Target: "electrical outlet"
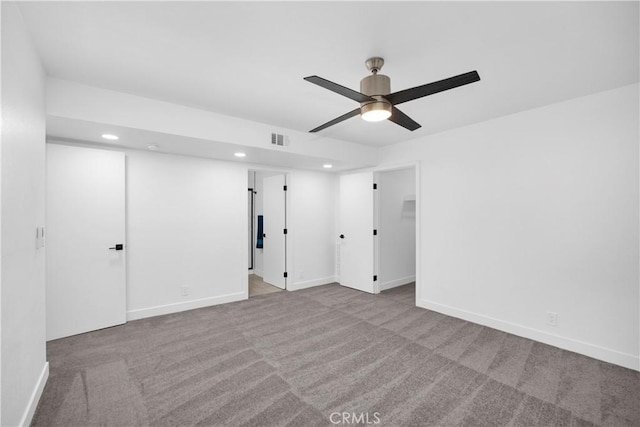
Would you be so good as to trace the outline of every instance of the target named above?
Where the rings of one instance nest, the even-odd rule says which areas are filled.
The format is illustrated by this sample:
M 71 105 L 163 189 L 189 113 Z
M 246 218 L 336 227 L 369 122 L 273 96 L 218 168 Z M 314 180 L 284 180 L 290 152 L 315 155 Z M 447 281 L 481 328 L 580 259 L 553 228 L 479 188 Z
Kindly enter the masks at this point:
M 189 294 L 189 287 L 187 286 L 181 286 L 181 295 L 184 296 L 188 296 Z
M 558 325 L 558 316 L 556 312 L 547 312 L 547 324 L 554 327 Z

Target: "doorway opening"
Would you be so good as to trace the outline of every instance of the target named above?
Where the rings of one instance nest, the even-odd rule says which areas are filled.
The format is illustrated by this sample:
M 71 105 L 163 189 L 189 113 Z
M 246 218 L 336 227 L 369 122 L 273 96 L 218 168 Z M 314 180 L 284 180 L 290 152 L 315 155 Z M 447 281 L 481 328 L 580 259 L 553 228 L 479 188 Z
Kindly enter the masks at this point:
M 388 296 L 400 299 L 415 304 L 416 298 L 416 236 L 417 232 L 416 221 L 416 167 L 406 167 L 394 169 L 378 171 L 375 178 L 377 183 L 376 206 L 375 214 L 378 232 L 378 237 L 376 247 L 377 272 L 379 290 Z
M 339 282 L 343 286 L 373 294 L 383 292 L 400 296 L 415 305 L 417 298 L 416 282 L 418 275 L 417 253 L 418 215 L 419 204 L 417 203 L 418 173 L 416 165 L 404 165 L 387 168 L 352 172 L 340 175 L 338 255 Z
M 249 204 L 249 268 L 248 293 L 249 297 L 282 291 L 286 289 L 287 272 L 287 245 L 286 192 L 286 174 L 278 171 L 249 170 L 248 174 Z

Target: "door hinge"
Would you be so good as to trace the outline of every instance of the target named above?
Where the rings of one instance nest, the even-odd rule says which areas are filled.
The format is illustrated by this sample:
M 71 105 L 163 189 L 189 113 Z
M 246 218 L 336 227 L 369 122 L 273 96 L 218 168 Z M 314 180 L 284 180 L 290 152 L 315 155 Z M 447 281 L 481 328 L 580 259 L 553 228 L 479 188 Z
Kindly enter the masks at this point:
M 286 272 L 284 272 L 284 278 L 287 278 L 288 277 L 288 273 Z
M 375 229 L 374 228 L 373 233 L 374 236 L 377 235 L 377 229 Z
M 287 191 L 287 185 L 284 185 L 283 187 L 283 191 Z
M 288 234 L 288 229 L 285 228 L 283 231 L 283 232 L 285 235 Z
M 373 189 L 376 190 L 377 190 L 377 183 L 373 183 Z
M 377 275 L 375 275 L 374 274 L 373 279 L 374 282 L 377 281 Z

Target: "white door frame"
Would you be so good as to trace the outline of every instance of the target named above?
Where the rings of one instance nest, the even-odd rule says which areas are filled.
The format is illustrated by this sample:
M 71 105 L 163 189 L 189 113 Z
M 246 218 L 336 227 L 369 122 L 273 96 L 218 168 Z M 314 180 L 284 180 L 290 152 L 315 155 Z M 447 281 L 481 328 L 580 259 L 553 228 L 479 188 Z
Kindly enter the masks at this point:
M 420 291 L 418 283 L 420 279 L 420 206 L 420 190 L 419 161 L 416 162 L 375 168 L 374 175 L 377 179 L 380 173 L 399 170 L 414 170 L 416 201 L 415 200 L 416 211 L 415 238 L 416 266 L 416 297 L 415 304 L 419 300 L 418 295 Z M 380 206 L 378 193 L 376 193 L 375 204 L 375 212 L 376 228 L 379 228 Z M 376 239 L 375 252 L 375 262 L 374 260 L 377 275 L 380 262 L 379 257 L 379 246 Z M 380 291 L 380 281 L 376 281 L 376 285 L 378 294 Z
M 415 242 L 416 240 L 416 267 L 415 306 L 422 298 L 421 283 L 422 274 L 421 261 L 421 194 L 420 185 L 421 181 L 420 176 L 420 161 L 404 163 L 399 164 L 377 167 L 373 170 L 377 173 L 396 170 L 414 169 L 415 177 L 415 183 L 416 199 L 415 203 L 416 207 L 416 225 L 415 229 L 416 237 Z M 379 259 L 375 258 L 376 272 L 379 265 Z M 378 210 L 380 205 L 375 205 Z M 379 256 L 378 252 L 375 256 Z M 379 217 L 379 212 L 376 216 Z
M 292 284 L 292 277 L 291 275 L 293 270 L 292 255 L 292 240 L 290 237 L 292 231 L 291 226 L 291 218 L 290 214 L 291 210 L 291 198 L 289 194 L 290 188 L 290 179 L 291 181 L 290 171 L 274 168 L 267 167 L 260 165 L 247 165 L 247 176 L 249 172 L 260 172 L 274 174 L 280 174 L 284 175 L 284 181 L 288 188 L 287 192 L 285 195 L 285 222 L 288 232 L 285 236 L 285 263 L 286 271 L 289 273 L 287 278 L 285 278 L 285 286 L 284 290 L 288 290 L 290 282 Z M 247 282 L 247 295 L 248 297 L 249 286 L 248 279 Z M 248 253 L 245 258 L 248 258 Z
M 287 273 L 286 246 L 287 241 L 286 204 L 287 188 L 286 177 L 283 173 L 263 177 L 262 184 L 263 195 L 262 200 L 263 216 L 263 239 L 264 243 L 262 255 L 263 281 L 284 290 L 286 286 Z

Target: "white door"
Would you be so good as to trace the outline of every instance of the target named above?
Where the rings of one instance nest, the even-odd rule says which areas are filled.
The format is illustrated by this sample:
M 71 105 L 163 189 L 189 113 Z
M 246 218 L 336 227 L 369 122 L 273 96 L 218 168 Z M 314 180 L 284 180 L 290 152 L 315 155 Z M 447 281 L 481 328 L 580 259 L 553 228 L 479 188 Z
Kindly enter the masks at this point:
M 264 178 L 263 183 L 263 231 L 264 235 L 263 242 L 263 280 L 268 283 L 284 290 L 286 286 L 286 281 L 284 274 L 286 271 L 286 236 L 284 232 L 286 225 L 285 209 L 286 203 L 285 179 L 284 175 L 277 175 Z
M 376 293 L 377 291 L 374 285 L 374 207 L 373 172 L 357 173 L 340 176 L 340 206 L 339 210 L 340 258 L 340 285 L 371 293 Z
M 248 231 L 249 236 L 248 243 L 248 260 L 249 270 L 253 270 L 254 266 L 254 238 L 255 240 L 253 223 L 254 223 L 253 189 L 250 188 L 248 191 Z
M 125 243 L 125 156 L 120 152 L 47 144 L 47 225 L 46 229 L 47 261 L 47 287 L 46 298 L 47 340 L 55 339 L 125 323 L 126 319 L 126 281 L 124 248 L 116 247 Z

